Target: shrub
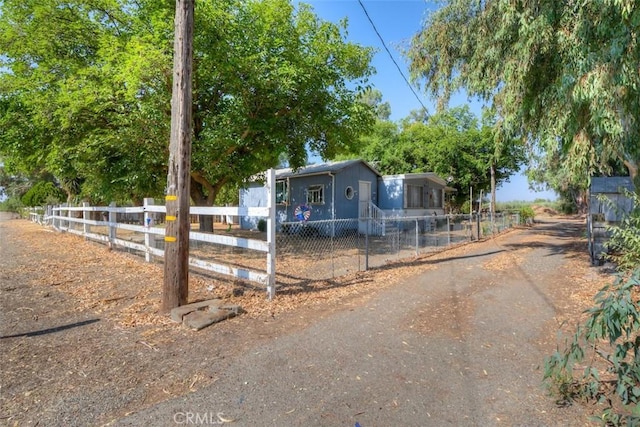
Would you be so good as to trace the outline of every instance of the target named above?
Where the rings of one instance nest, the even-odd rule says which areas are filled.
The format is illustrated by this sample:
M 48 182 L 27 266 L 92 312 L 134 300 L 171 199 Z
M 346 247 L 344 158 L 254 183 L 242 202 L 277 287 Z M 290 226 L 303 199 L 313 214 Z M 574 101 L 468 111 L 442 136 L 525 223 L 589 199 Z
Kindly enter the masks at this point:
M 60 188 L 56 187 L 54 183 L 41 181 L 32 186 L 22 197 L 22 203 L 26 206 L 32 207 L 41 206 L 48 201 L 58 201 L 64 199 L 64 193 Z
M 22 210 L 23 206 L 22 202 L 21 202 L 20 198 L 16 197 L 11 197 L 0 203 L 0 211 L 3 211 L 19 213 Z
M 617 247 L 618 253 L 609 257 L 618 264 L 619 271 L 613 283 L 604 287 L 594 298 L 596 305 L 587 311 L 588 318 L 577 330 L 570 341 L 545 360 L 544 380 L 550 390 L 564 401 L 579 399 L 600 403 L 604 407 L 598 420 L 604 425 L 640 425 L 640 241 L 639 237 L 640 215 L 640 199 L 637 194 L 628 194 L 633 203 L 632 211 L 625 215 L 619 225 L 610 227 L 612 239 L 608 245 Z M 575 369 L 579 363 L 581 372 Z
M 585 323 L 578 327 L 570 342 L 566 342 L 565 348 L 556 352 L 545 360 L 544 380 L 551 391 L 563 401 L 567 402 L 576 399 L 601 403 L 605 406 L 599 419 L 606 425 L 638 425 L 640 421 L 640 338 L 638 334 L 640 327 L 640 301 L 637 287 L 640 286 L 640 266 L 631 274 L 619 274 L 613 284 L 605 286 L 595 297 L 596 306 L 588 310 L 589 317 Z M 583 368 L 580 373 L 573 369 L 579 364 Z
M 558 208 L 557 210 L 562 213 L 568 215 L 577 213 L 577 207 L 575 203 L 562 198 L 558 204 Z
M 639 265 L 640 265 L 640 195 L 628 191 L 623 194 L 632 201 L 632 208 L 630 212 L 622 216 L 622 220 L 615 226 L 607 226 L 610 237 L 605 246 L 610 253 L 606 255 L 606 258 L 612 261 L 622 270 L 630 270 Z
M 266 232 L 267 227 L 267 223 L 266 220 L 262 219 L 261 218 L 258 222 L 257 227 L 260 232 Z
M 524 206 L 519 209 L 520 222 L 522 224 L 530 224 L 534 221 L 535 214 L 531 206 Z
M 464 202 L 460 208 L 460 213 L 463 214 L 469 214 L 470 208 L 470 204 L 468 200 Z

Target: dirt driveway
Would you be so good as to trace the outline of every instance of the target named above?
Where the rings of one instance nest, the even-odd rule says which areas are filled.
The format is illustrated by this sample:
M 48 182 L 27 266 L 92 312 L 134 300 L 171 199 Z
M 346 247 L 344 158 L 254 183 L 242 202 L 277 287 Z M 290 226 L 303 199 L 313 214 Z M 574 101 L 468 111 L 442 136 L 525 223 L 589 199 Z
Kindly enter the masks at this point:
M 497 238 L 468 245 L 396 266 L 310 285 L 297 294 L 280 295 L 273 303 L 264 302 L 264 293 L 212 278 L 191 275 L 190 300 L 222 295 L 246 308 L 245 315 L 193 333 L 157 315 L 163 268 L 72 236 L 55 233 L 30 222 L 0 219 L 0 423 L 8 425 L 168 425 L 206 424 L 304 426 L 469 425 L 586 425 L 587 417 L 584 407 L 557 408 L 540 385 L 542 359 L 555 349 L 557 328 L 563 321 L 574 325 L 589 299 L 608 277 L 589 266 L 582 221 L 550 219 L 529 229 L 515 230 Z

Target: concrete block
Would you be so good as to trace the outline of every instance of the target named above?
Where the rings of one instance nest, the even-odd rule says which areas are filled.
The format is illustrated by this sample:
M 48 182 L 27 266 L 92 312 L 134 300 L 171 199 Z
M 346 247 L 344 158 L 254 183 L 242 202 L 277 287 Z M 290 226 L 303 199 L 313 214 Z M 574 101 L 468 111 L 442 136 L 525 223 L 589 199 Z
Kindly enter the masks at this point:
M 191 329 L 198 331 L 210 325 L 236 316 L 240 306 L 228 306 L 236 308 L 222 309 L 216 309 L 208 311 L 197 310 L 185 315 L 183 319 L 183 324 Z
M 173 321 L 178 322 L 183 322 L 183 318 L 188 314 L 195 311 L 204 310 L 211 310 L 212 308 L 216 308 L 223 304 L 221 299 L 213 299 L 194 303 L 188 304 L 181 306 L 175 308 L 171 310 L 170 316 Z

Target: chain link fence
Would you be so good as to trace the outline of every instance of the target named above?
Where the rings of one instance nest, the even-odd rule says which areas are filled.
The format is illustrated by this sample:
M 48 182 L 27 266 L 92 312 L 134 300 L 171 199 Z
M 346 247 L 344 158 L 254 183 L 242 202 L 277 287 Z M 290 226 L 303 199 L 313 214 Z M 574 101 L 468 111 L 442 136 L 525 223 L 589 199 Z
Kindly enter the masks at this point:
M 487 214 L 355 219 L 345 219 L 282 223 L 277 226 L 276 241 L 276 280 L 278 284 L 290 287 L 303 286 L 307 283 L 331 279 L 440 250 L 452 246 L 497 234 L 520 223 L 519 213 L 501 213 L 492 218 Z M 94 223 L 89 226 L 82 224 L 82 212 L 69 211 L 57 221 L 68 230 L 80 234 L 84 231 L 110 238 L 116 238 L 133 243 L 144 243 L 145 235 L 132 229 L 145 223 L 143 213 L 124 212 L 91 212 L 87 214 Z M 201 239 L 190 239 L 190 255 L 206 263 L 221 263 L 231 268 L 257 270 L 264 269 L 264 254 L 245 247 L 223 245 Z M 149 226 L 158 231 L 150 234 L 149 246 L 156 249 L 164 249 L 164 235 L 161 231 L 164 214 L 153 213 Z M 217 234 L 247 239 L 266 240 L 266 233 L 257 231 L 236 229 L 229 226 L 225 231 L 217 230 Z M 35 222 L 47 223 L 51 213 L 32 210 L 30 214 Z M 109 227 L 106 222 L 117 223 L 119 227 Z
M 419 217 L 398 217 L 379 220 L 367 219 L 346 219 L 300 222 L 290 222 L 281 224 L 277 234 L 276 249 L 277 254 L 276 269 L 279 283 L 297 280 L 326 280 L 354 272 L 382 266 L 388 263 L 411 258 L 463 243 L 497 234 L 520 223 L 519 214 L 501 213 L 492 218 L 488 215 L 454 215 Z

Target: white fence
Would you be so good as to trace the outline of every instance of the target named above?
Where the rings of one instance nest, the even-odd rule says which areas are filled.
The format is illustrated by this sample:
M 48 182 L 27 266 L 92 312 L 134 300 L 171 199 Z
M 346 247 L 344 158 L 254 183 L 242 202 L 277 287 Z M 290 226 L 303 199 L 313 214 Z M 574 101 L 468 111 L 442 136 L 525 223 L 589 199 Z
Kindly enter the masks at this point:
M 153 199 L 144 199 L 144 206 L 130 207 L 117 207 L 113 203 L 109 206 L 89 206 L 87 202 L 78 207 L 67 206 L 47 207 L 46 212 L 30 212 L 31 220 L 52 226 L 58 230 L 80 235 L 86 239 L 103 242 L 110 246 L 117 246 L 144 253 L 147 262 L 151 262 L 154 257 L 164 258 L 164 240 L 165 230 L 163 225 L 166 209 L 165 205 L 155 205 Z M 275 297 L 275 192 L 271 190 L 275 181 L 275 174 L 271 170 L 267 177 L 268 207 L 190 207 L 190 215 L 207 216 L 253 216 L 265 218 L 267 226 L 266 241 L 262 240 L 225 235 L 190 231 L 190 241 L 231 248 L 262 254 L 262 263 L 253 263 L 254 269 L 221 262 L 219 257 L 215 261 L 189 256 L 189 265 L 199 269 L 246 280 L 266 286 L 268 299 Z M 127 222 L 137 223 L 118 222 L 118 215 L 128 218 Z M 117 236 L 121 231 L 127 231 L 127 238 Z M 130 221 L 132 217 L 140 220 Z

